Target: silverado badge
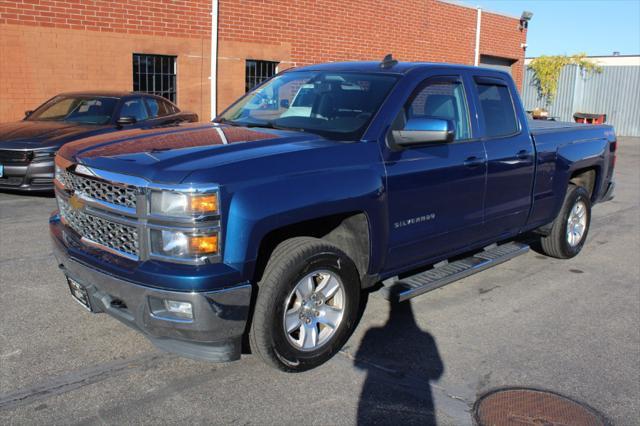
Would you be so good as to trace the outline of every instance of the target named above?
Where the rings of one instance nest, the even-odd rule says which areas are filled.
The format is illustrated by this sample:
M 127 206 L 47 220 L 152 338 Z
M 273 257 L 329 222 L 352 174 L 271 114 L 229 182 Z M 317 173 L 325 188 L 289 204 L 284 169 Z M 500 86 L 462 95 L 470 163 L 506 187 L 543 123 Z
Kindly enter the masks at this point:
M 436 216 L 435 213 L 428 213 L 430 214 L 420 216 L 399 221 L 393 223 L 394 229 L 402 228 L 406 226 L 413 225 L 428 221 L 434 220 Z
M 69 198 L 69 204 L 73 210 L 78 210 L 83 208 L 85 203 L 84 202 L 81 198 L 74 194 L 74 195 Z

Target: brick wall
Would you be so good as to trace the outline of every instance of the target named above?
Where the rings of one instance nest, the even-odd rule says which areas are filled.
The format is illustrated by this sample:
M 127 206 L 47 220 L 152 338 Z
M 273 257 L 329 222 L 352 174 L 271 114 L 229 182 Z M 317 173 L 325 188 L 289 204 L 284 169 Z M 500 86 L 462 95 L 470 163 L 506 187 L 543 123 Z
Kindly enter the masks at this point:
M 209 76 L 210 72 L 210 39 L 190 39 L 170 37 L 159 38 L 141 34 L 107 33 L 70 30 L 37 26 L 0 25 L 0 122 L 13 121 L 23 118 L 25 110 L 32 110 L 49 98 L 61 92 L 107 90 L 132 90 L 133 80 L 133 53 L 177 55 L 178 78 L 177 85 L 177 103 L 181 108 L 195 112 L 205 120 L 209 118 L 210 104 Z
M 272 60 L 281 62 L 280 69 L 292 66 L 301 66 L 319 62 L 357 60 L 378 60 L 391 51 L 397 59 L 408 61 L 429 61 L 474 64 L 477 10 L 435 0 L 353 0 L 346 2 L 327 0 L 272 0 L 267 2 L 258 0 L 219 0 L 219 59 L 218 72 L 224 83 L 218 87 L 219 110 L 244 93 L 244 59 Z M 483 11 L 481 30 L 481 53 L 514 59 L 513 74 L 517 84 L 521 85 L 524 54 L 520 44 L 526 42 L 526 31 L 519 30 L 518 19 Z
M 16 0 L 12 1 L 0 0 L 0 24 L 27 25 L 67 29 L 177 37 L 198 38 L 210 37 L 211 20 L 210 16 L 211 8 L 211 0 L 54 0 Z
M 24 109 L 31 109 L 55 94 L 64 91 L 85 90 L 132 89 L 132 70 L 131 57 L 133 53 L 178 55 L 178 104 L 183 108 L 196 111 L 203 120 L 209 117 L 210 0 L 0 0 L 0 122 L 21 119 Z M 320 62 L 350 60 L 378 60 L 391 51 L 399 60 L 448 62 L 474 64 L 476 10 L 436 0 L 268 0 L 219 0 L 218 111 L 244 93 L 244 64 L 246 59 L 278 60 L 280 69 Z M 526 42 L 526 31 L 519 31 L 517 19 L 483 12 L 481 53 L 514 59 L 513 76 L 521 84 L 524 53 L 519 44 Z
M 402 60 L 413 61 L 442 61 L 473 64 L 477 13 L 475 9 L 434 0 L 353 0 L 349 2 L 338 2 L 330 0 L 273 0 L 266 2 L 258 0 L 220 0 L 219 39 L 223 41 L 248 41 L 269 44 L 290 43 L 292 47 L 291 59 L 297 65 L 331 61 L 376 59 L 389 52 Z M 511 58 L 515 60 L 524 60 L 524 53 L 520 45 L 526 41 L 526 32 L 519 29 L 519 19 L 483 11 L 481 42 L 481 53 Z
M 133 90 L 132 54 L 137 53 L 174 55 L 178 57 L 177 103 L 181 108 L 195 112 L 203 119 L 208 120 L 210 115 L 210 52 L 211 0 L 62 0 L 58 1 L 40 0 L 26 0 L 6 1 L 0 0 L 0 122 L 20 120 L 26 110 L 31 110 L 58 93 L 72 91 L 107 90 Z
M 481 29 L 485 29 L 481 32 L 480 43 L 480 53 L 483 54 L 513 59 L 517 60 L 512 66 L 512 74 L 516 82 L 517 87 L 521 89 L 524 76 L 524 58 L 525 52 L 521 45 L 526 43 L 526 30 L 521 31 L 519 27 L 519 20 L 500 15 L 482 12 L 482 20 Z

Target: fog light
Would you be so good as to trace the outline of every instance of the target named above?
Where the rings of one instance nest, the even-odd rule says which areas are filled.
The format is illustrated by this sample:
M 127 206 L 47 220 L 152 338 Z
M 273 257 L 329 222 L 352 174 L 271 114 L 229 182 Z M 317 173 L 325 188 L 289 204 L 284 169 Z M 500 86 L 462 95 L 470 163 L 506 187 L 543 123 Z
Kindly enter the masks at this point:
M 192 307 L 191 303 L 187 302 L 174 301 L 170 300 L 164 300 L 164 304 L 167 311 L 180 317 L 186 319 L 192 319 L 193 317 Z
M 197 255 L 201 255 L 214 254 L 218 251 L 218 241 L 217 234 L 207 236 L 194 236 L 190 238 L 190 246 L 191 252 Z
M 149 296 L 149 306 L 153 317 L 164 320 L 179 322 L 193 322 L 193 308 L 191 303 L 189 302 L 178 301 L 165 299 L 153 296 Z

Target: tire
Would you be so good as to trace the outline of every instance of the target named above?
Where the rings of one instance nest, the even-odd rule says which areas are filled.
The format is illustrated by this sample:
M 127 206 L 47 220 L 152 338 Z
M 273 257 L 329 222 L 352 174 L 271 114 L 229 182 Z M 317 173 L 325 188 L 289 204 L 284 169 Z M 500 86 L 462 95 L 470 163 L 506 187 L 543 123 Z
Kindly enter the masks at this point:
M 258 284 L 258 291 L 249 336 L 252 351 L 270 366 L 289 372 L 301 372 L 317 367 L 328 360 L 339 351 L 351 334 L 357 323 L 360 303 L 360 280 L 354 262 L 336 246 L 317 238 L 297 237 L 285 241 L 276 247 L 268 262 L 262 279 Z M 285 324 L 292 329 L 291 333 L 285 329 Z M 329 297 L 331 289 L 336 291 Z M 315 333 L 315 346 L 313 337 Z
M 558 215 L 554 221 L 549 235 L 542 237 L 541 242 L 542 249 L 545 254 L 552 257 L 563 259 L 571 258 L 577 255 L 581 250 L 586 240 L 589 229 L 591 216 L 591 203 L 588 191 L 584 188 L 570 184 L 567 191 L 563 205 Z M 575 209 L 579 209 L 578 205 L 582 205 L 584 209 L 584 228 L 579 238 L 573 238 L 567 233 L 570 229 L 570 216 Z

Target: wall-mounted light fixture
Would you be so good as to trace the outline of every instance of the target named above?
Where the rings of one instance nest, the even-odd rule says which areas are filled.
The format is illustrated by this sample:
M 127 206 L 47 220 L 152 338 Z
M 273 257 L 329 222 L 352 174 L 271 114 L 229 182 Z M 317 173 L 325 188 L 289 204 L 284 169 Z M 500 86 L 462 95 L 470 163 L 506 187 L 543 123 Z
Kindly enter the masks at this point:
M 533 13 L 529 11 L 523 11 L 520 18 L 520 28 L 521 32 L 524 29 L 528 28 L 528 24 L 531 19 L 532 19 L 533 15 Z

